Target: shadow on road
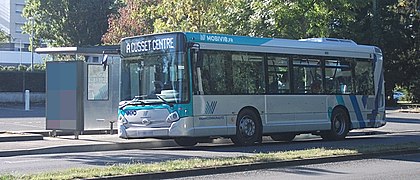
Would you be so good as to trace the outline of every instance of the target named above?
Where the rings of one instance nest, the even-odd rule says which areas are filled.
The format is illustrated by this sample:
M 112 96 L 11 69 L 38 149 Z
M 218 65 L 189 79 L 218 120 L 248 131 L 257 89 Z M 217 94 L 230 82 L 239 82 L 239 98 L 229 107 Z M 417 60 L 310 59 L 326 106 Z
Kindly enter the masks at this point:
M 0 103 L 0 118 L 10 118 L 29 117 L 45 117 L 45 104 L 31 104 L 29 110 L 25 110 L 25 105 L 23 104 L 9 103 Z
M 393 118 L 391 119 L 387 119 L 387 122 L 400 123 L 416 124 L 420 124 L 420 119 L 415 119 L 399 118 Z

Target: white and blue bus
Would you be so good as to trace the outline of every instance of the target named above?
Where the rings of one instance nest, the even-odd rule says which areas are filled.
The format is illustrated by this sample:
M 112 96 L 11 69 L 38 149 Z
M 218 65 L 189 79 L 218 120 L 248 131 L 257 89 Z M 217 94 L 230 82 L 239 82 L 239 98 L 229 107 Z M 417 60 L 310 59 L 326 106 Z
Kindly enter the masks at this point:
M 377 47 L 357 44 L 350 40 L 327 38 L 317 38 L 294 40 L 183 32 L 169 33 L 148 35 L 125 38 L 121 40 L 121 73 L 120 92 L 121 100 L 118 115 L 118 132 L 120 138 L 167 138 L 174 139 L 176 143 L 182 146 L 193 146 L 199 142 L 218 137 L 230 138 L 236 145 L 248 145 L 261 142 L 263 136 L 268 136 L 277 141 L 292 141 L 297 134 L 309 133 L 316 134 L 327 140 L 343 140 L 351 129 L 355 129 L 380 127 L 385 125 L 385 104 L 382 51 Z

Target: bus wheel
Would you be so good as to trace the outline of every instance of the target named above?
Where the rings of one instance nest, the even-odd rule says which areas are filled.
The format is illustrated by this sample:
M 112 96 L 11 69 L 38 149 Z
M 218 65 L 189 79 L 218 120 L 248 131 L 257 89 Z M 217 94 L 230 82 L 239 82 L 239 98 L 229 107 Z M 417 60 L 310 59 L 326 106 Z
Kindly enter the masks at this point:
M 341 108 L 338 108 L 333 111 L 331 118 L 331 130 L 324 132 L 320 134 L 323 139 L 326 140 L 344 140 L 347 135 L 349 131 L 350 127 L 349 118 L 345 110 Z
M 182 137 L 177 137 L 179 138 L 175 138 L 174 140 L 176 143 L 177 144 L 180 146 L 184 146 L 188 147 L 191 146 L 195 146 L 198 142 L 198 140 L 194 138 Z
M 284 133 L 280 134 L 276 134 L 269 136 L 275 141 L 282 141 L 289 142 L 293 140 L 295 138 L 296 134 L 292 133 Z
M 260 121 L 258 117 L 252 110 L 248 109 L 244 109 L 239 113 L 238 118 L 236 124 L 236 134 L 235 136 L 231 138 L 232 142 L 237 145 L 250 145 L 262 141 L 262 129 Z

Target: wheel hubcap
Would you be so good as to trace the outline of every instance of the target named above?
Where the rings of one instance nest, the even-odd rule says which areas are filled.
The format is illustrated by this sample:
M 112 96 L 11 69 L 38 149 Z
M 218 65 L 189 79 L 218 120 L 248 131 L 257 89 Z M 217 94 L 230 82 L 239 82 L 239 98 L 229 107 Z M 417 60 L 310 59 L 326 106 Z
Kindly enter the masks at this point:
M 334 122 L 334 126 L 335 132 L 339 135 L 343 134 L 345 130 L 345 122 L 343 118 L 341 117 L 343 116 L 337 115 L 335 118 Z
M 250 137 L 254 135 L 256 127 L 254 121 L 248 117 L 244 117 L 240 120 L 239 131 L 245 136 Z

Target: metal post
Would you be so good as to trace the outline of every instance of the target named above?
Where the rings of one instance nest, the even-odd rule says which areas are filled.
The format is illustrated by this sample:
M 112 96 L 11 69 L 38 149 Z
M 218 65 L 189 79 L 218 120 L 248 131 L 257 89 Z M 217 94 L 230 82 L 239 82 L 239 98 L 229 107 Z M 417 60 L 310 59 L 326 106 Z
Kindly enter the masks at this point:
M 78 130 L 74 131 L 74 134 L 75 138 L 73 139 L 79 139 L 80 131 L 76 131 Z
M 110 121 L 110 135 L 113 135 L 114 134 L 113 130 L 114 132 L 113 124 L 114 126 L 115 121 Z
M 19 43 L 20 57 L 20 64 L 18 65 L 22 65 L 22 41 L 20 38 L 19 41 L 20 39 Z
M 54 130 L 51 131 L 53 132 L 50 132 L 50 137 L 57 137 L 57 132 L 54 128 Z
M 34 42 L 34 19 L 33 17 L 29 17 L 29 19 L 31 22 L 31 38 L 30 42 L 31 46 L 31 71 L 33 71 L 33 57 L 34 59 L 33 52 L 34 48 L 33 44 L 34 46 L 33 40 Z
M 29 90 L 25 90 L 25 111 L 29 111 L 30 109 L 30 91 Z

